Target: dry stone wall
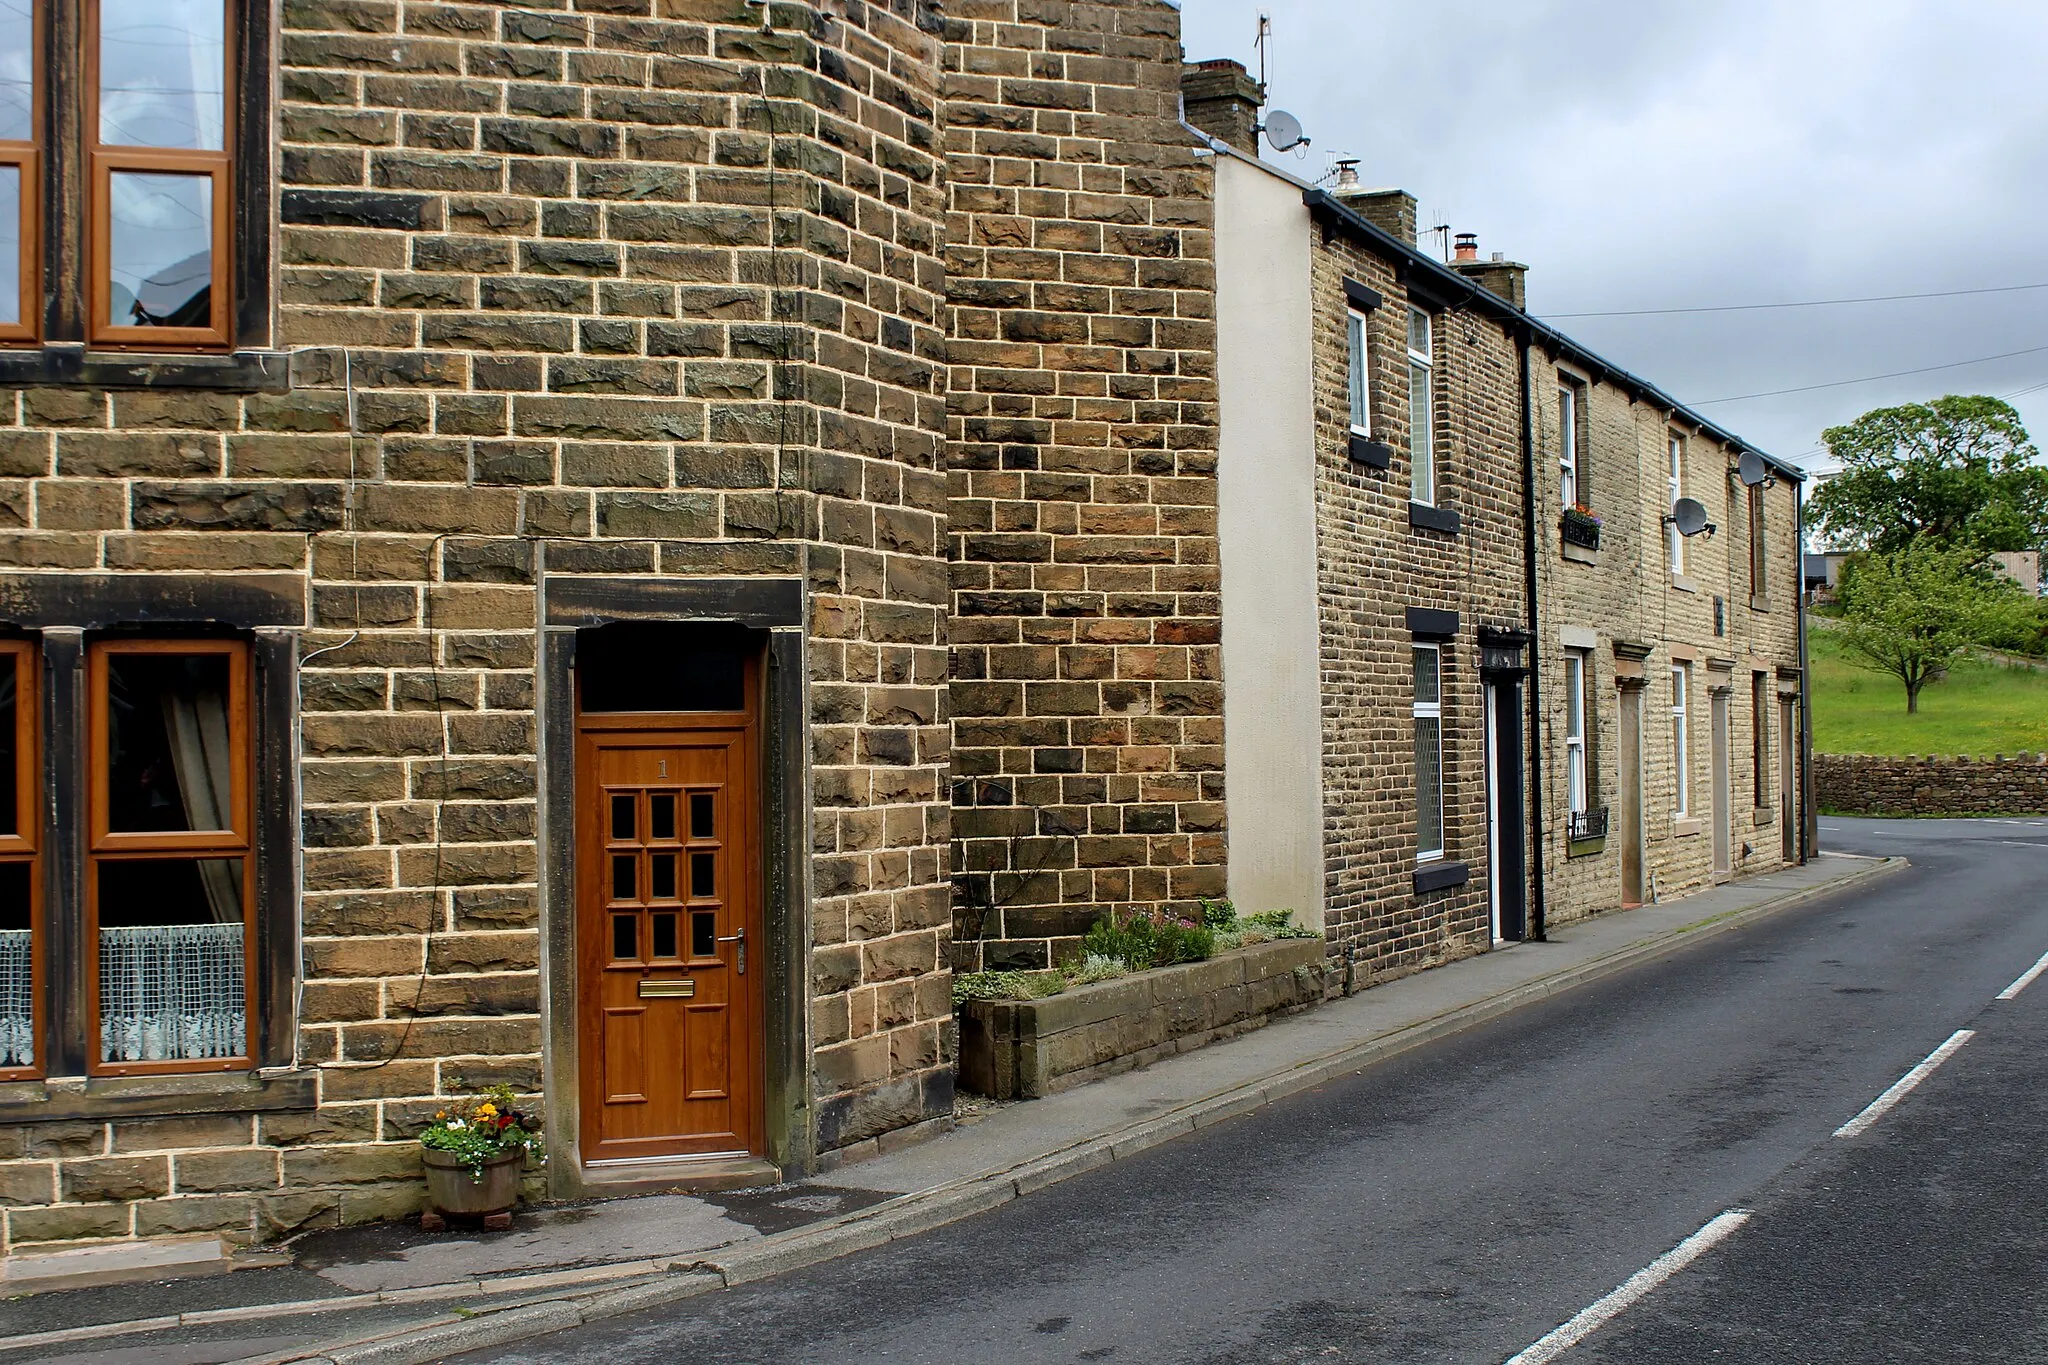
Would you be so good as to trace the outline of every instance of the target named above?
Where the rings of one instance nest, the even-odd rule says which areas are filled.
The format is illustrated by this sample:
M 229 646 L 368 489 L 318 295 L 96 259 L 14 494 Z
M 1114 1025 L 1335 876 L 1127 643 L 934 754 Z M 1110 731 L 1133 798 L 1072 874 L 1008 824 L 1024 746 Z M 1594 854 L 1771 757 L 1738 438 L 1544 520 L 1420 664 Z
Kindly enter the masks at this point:
M 1816 754 L 1813 761 L 1816 798 L 1820 810 L 1831 814 L 1894 816 L 2001 815 L 2009 816 L 2048 815 L 2048 754 L 1990 757 L 1836 755 Z

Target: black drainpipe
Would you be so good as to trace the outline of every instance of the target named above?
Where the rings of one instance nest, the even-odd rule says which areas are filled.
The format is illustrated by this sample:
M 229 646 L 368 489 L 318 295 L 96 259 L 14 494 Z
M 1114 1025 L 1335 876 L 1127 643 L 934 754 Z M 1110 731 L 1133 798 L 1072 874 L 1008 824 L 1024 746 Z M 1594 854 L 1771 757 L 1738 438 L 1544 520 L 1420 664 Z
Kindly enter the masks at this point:
M 1800 802 L 1799 861 L 1804 864 L 1814 856 L 1817 839 L 1817 812 L 1812 783 L 1812 745 L 1809 715 L 1809 671 L 1807 624 L 1804 596 L 1804 557 L 1803 484 L 1795 481 L 1792 488 L 1795 511 L 1795 548 L 1798 571 L 1795 577 L 1794 607 L 1797 613 L 1797 643 L 1800 672 L 1798 725 Z
M 1541 640 L 1538 616 L 1537 533 L 1537 499 L 1530 335 L 1526 328 L 1518 334 L 1522 454 L 1523 458 L 1525 586 L 1530 651 L 1528 677 L 1528 808 L 1531 831 L 1531 860 L 1532 880 L 1528 937 L 1532 941 L 1546 940 L 1546 891 L 1541 739 L 1540 676 Z

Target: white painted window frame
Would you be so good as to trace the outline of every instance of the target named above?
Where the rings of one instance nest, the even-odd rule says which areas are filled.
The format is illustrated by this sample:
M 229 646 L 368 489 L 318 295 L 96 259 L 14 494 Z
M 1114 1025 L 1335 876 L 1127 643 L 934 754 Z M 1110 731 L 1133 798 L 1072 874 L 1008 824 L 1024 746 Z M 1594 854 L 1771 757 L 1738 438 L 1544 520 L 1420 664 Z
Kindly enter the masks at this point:
M 1433 319 L 1427 310 L 1411 304 L 1409 310 L 1407 337 L 1410 390 L 1410 447 L 1411 501 L 1424 505 L 1435 506 L 1435 491 L 1433 397 Z M 1421 331 L 1421 350 L 1415 345 L 1418 323 Z
M 1683 494 L 1683 471 L 1685 448 L 1685 438 L 1674 432 L 1668 434 L 1667 518 Z M 1685 567 L 1685 539 L 1674 522 L 1666 522 L 1666 533 L 1670 573 L 1683 574 Z
M 1569 509 L 1579 504 L 1579 467 L 1578 452 L 1580 412 L 1578 387 L 1561 373 L 1558 381 L 1561 504 L 1564 509 Z
M 1571 649 L 1565 654 L 1565 689 L 1566 711 L 1565 740 L 1568 811 L 1576 815 L 1585 812 L 1590 806 L 1590 784 L 1588 771 L 1586 685 L 1589 657 L 1587 650 Z
M 1689 742 L 1689 701 L 1691 662 L 1682 660 L 1673 662 L 1671 669 L 1672 699 L 1671 709 L 1674 780 L 1674 820 L 1690 817 Z
M 1354 307 L 1347 309 L 1347 371 L 1349 411 L 1349 430 L 1354 435 L 1368 439 L 1372 436 L 1369 358 L 1370 319 L 1366 313 Z
M 1411 660 L 1419 660 L 1426 652 L 1434 661 L 1433 675 L 1435 683 L 1433 695 L 1425 701 L 1420 685 L 1421 668 L 1414 668 L 1414 696 L 1412 714 L 1418 750 L 1424 720 L 1434 721 L 1436 780 L 1434 794 L 1436 817 L 1437 842 L 1434 848 L 1422 848 L 1422 811 L 1431 794 L 1423 790 L 1420 763 L 1416 775 L 1417 845 L 1416 861 L 1423 864 L 1445 858 L 1444 786 L 1442 700 L 1443 681 L 1441 645 L 1417 642 L 1412 645 Z

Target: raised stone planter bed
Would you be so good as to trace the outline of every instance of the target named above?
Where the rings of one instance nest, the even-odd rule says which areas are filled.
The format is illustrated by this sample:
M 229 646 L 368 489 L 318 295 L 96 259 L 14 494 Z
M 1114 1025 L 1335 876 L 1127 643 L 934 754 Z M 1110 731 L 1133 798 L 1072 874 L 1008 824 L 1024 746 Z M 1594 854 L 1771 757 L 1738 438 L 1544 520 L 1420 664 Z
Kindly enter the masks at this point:
M 1156 969 L 1030 1001 L 968 1001 L 959 1010 L 960 1085 L 969 1090 L 999 1099 L 1035 1098 L 1139 1066 L 1262 1026 L 1268 1019 L 1322 1003 L 1328 971 L 1323 939 L 1279 940 L 1232 950 L 1206 961 Z

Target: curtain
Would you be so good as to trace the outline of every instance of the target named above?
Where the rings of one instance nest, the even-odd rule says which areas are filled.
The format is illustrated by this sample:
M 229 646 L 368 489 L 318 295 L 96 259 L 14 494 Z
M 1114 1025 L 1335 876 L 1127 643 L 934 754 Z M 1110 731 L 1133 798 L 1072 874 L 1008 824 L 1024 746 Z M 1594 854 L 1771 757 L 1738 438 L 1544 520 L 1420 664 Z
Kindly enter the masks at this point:
M 33 1064 L 32 953 L 32 936 L 29 930 L 0 931 L 0 1066 L 24 1066 Z
M 119 1062 L 242 1056 L 245 1052 L 246 1004 L 241 858 L 207 858 L 194 861 L 214 923 L 100 928 L 101 1060 Z M 220 830 L 231 824 L 233 744 L 226 695 L 217 688 L 190 685 L 166 690 L 162 698 L 164 724 L 189 829 Z
M 197 688 L 190 690 L 166 690 L 162 700 L 166 730 L 189 830 L 217 830 L 229 828 L 232 805 L 232 745 L 226 695 L 213 688 Z M 243 915 L 237 863 L 224 860 L 201 860 L 197 865 L 215 922 L 241 921 Z

